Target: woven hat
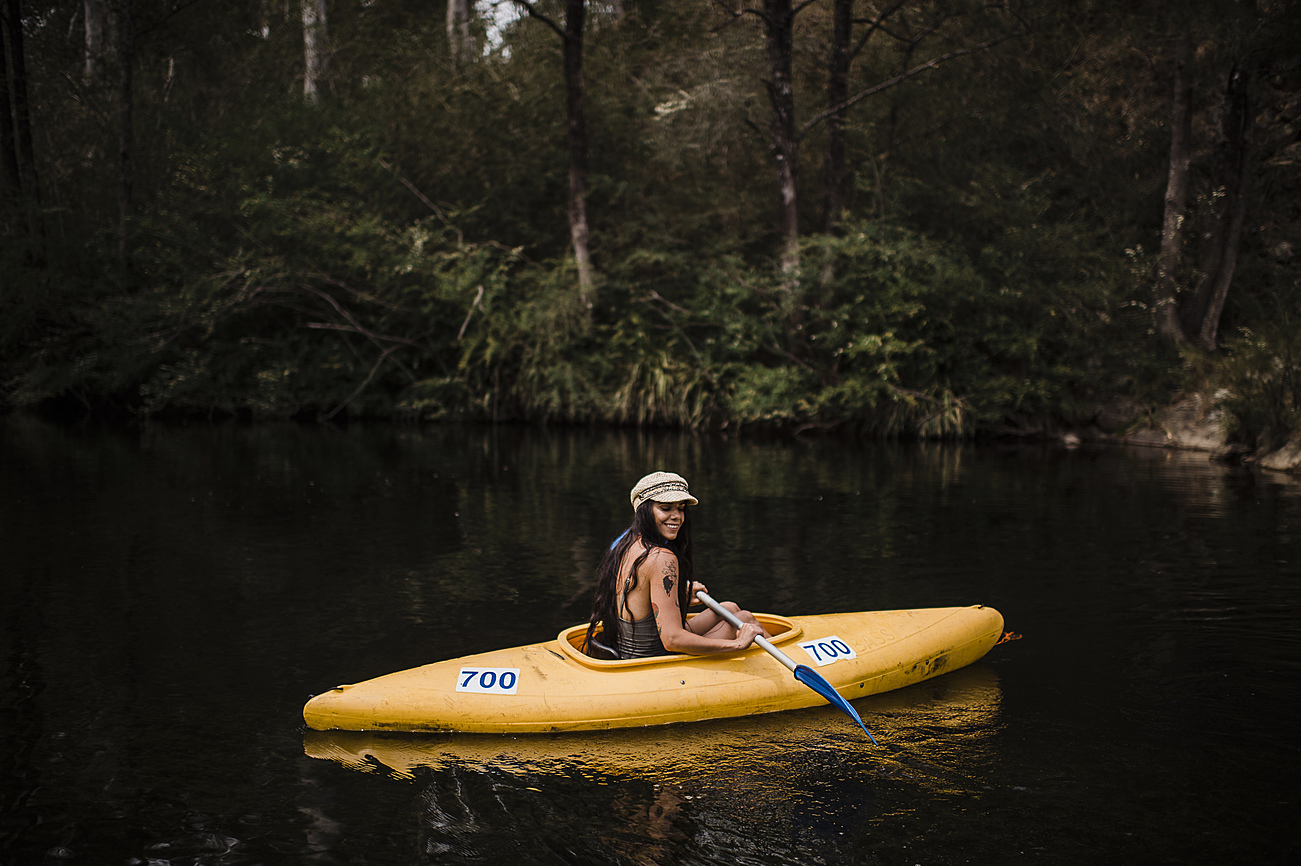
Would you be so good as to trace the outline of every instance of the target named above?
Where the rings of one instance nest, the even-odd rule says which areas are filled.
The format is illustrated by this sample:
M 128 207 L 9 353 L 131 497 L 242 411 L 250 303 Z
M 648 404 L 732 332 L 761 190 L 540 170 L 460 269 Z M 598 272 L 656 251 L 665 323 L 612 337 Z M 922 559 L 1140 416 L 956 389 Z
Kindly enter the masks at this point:
M 668 472 L 653 472 L 640 479 L 630 492 L 630 500 L 635 511 L 644 501 L 653 501 L 665 503 L 683 502 L 690 505 L 697 505 L 699 501 L 690 494 L 686 480 L 682 476 Z

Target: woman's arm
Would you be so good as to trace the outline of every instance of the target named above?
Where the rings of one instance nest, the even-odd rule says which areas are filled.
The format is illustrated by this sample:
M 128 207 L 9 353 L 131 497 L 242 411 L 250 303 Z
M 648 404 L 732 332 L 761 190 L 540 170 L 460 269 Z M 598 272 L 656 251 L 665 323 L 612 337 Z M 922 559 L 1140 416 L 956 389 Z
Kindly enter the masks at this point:
M 651 592 L 651 602 L 662 644 L 668 652 L 701 655 L 734 652 L 747 648 L 761 631 L 759 626 L 747 622 L 733 638 L 712 637 L 695 633 L 684 626 L 676 589 L 680 578 L 677 556 L 664 548 L 654 548 L 640 570 L 642 578 L 648 582 Z

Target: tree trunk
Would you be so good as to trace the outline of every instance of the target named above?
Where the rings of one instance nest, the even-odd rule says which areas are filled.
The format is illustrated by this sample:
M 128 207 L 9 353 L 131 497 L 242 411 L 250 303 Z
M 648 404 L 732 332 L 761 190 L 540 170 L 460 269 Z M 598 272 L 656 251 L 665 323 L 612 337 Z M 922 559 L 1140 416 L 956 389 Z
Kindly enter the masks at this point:
M 129 266 L 128 227 L 133 191 L 132 158 L 133 131 L 132 124 L 133 102 L 133 84 L 132 77 L 134 32 L 132 18 L 132 0 L 121 0 L 121 6 L 119 30 L 121 41 L 120 51 L 121 73 L 120 77 L 119 134 L 119 189 L 118 193 L 119 221 L 118 253 L 120 265 L 125 269 Z
M 31 121 L 28 94 L 21 10 L 19 0 L 6 0 L 5 22 L 8 41 L 8 59 L 11 75 L 13 124 L 16 142 L 15 154 L 24 196 L 31 203 L 39 205 L 39 187 L 32 140 Z
M 9 64 L 13 77 L 9 84 L 13 86 L 13 127 L 17 145 L 14 149 L 18 162 L 18 175 L 22 179 L 23 191 L 31 202 L 38 202 L 40 190 L 36 184 L 36 163 L 35 151 L 31 143 L 31 110 L 27 101 L 27 56 L 22 41 L 22 11 L 18 6 L 18 0 L 7 0 L 7 28 L 9 36 Z
M 582 67 L 583 35 L 585 16 L 585 0 L 567 0 L 566 19 L 564 33 L 564 66 L 567 100 L 567 113 L 570 162 L 569 216 L 572 242 L 578 274 L 580 302 L 589 309 L 593 306 L 595 277 L 589 250 L 589 231 L 586 207 L 587 147 L 585 116 L 585 90 Z
M 543 13 L 529 0 L 512 0 L 515 4 L 531 17 L 543 23 L 559 35 L 562 40 L 570 169 L 569 199 L 568 204 L 571 239 L 578 273 L 580 303 L 590 310 L 594 304 L 595 274 L 589 251 L 589 231 L 586 207 L 587 147 L 585 112 L 585 89 L 582 67 L 585 0 L 565 0 L 566 16 L 563 27 Z
M 764 24 L 768 57 L 769 79 L 766 83 L 772 109 L 771 128 L 773 153 L 776 162 L 779 193 L 779 224 L 780 266 L 783 273 L 788 273 L 799 267 L 798 176 L 798 138 L 795 126 L 792 80 L 793 28 L 794 14 L 790 0 L 764 0 Z
M 847 174 L 842 110 L 834 110 L 848 99 L 848 75 L 850 64 L 850 40 L 854 0 L 834 0 L 833 13 L 833 35 L 830 55 L 827 91 L 830 114 L 827 119 L 826 142 L 824 164 L 824 198 L 823 231 L 829 235 L 835 232 L 843 206 L 844 184 Z
M 1203 251 L 1201 278 L 1196 292 L 1185 311 L 1184 328 L 1205 351 L 1215 351 L 1220 319 L 1233 278 L 1247 210 L 1255 144 L 1255 75 L 1253 69 L 1241 63 L 1231 72 L 1226 92 L 1224 115 L 1214 168 L 1216 202 L 1208 229 L 1202 235 Z
M 454 62 L 461 63 L 474 59 L 475 48 L 470 29 L 470 20 L 471 0 L 448 0 L 446 26 L 449 51 Z
M 313 104 L 319 103 L 319 91 L 325 72 L 327 44 L 327 15 L 326 0 L 302 0 L 302 16 L 304 36 L 304 97 Z
M 20 206 L 23 199 L 17 149 L 17 140 L 14 129 L 7 56 L 10 52 L 7 21 L 8 17 L 7 9 L 0 9 L 0 160 L 3 164 L 2 188 L 6 202 L 12 201 L 16 211 Z
M 85 49 L 84 78 L 89 81 L 93 79 L 97 74 L 103 54 L 103 27 L 104 5 L 103 0 L 85 0 L 83 8 L 84 13 Z
M 28 96 L 22 17 L 19 0 L 6 0 L 3 15 L 3 39 L 7 41 L 8 82 L 12 120 L 7 112 L 1 120 L 7 125 L 12 122 L 13 140 L 10 145 L 14 164 L 16 180 L 15 193 L 19 212 L 24 214 L 27 226 L 30 261 L 43 261 L 42 249 L 44 232 L 40 208 L 41 200 L 39 181 L 34 152 Z
M 1153 312 L 1155 330 L 1161 339 L 1176 344 L 1187 342 L 1186 333 L 1180 323 L 1177 280 L 1181 259 L 1189 180 L 1192 98 L 1191 86 L 1187 69 L 1190 57 L 1188 40 L 1183 33 L 1176 38 L 1173 79 L 1173 95 L 1170 114 L 1172 133 L 1160 252 L 1157 262 Z

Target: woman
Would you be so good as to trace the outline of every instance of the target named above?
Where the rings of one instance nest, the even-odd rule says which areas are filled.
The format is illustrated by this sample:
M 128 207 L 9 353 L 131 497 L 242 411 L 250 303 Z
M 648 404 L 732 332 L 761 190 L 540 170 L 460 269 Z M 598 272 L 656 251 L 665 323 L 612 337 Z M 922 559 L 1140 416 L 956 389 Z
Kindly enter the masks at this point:
M 687 621 L 686 607 L 697 603 L 695 592 L 708 589 L 693 579 L 694 570 L 688 506 L 699 504 L 680 475 L 659 471 L 643 477 L 631 490 L 630 497 L 635 514 L 632 525 L 606 554 L 598 570 L 598 586 L 585 645 L 601 647 L 624 659 L 678 653 L 701 655 L 741 651 L 749 646 L 757 635 L 770 636 L 751 614 L 730 601 L 722 604 L 743 622 L 739 630 L 708 609 Z M 599 623 L 604 631 L 599 642 L 594 639 Z

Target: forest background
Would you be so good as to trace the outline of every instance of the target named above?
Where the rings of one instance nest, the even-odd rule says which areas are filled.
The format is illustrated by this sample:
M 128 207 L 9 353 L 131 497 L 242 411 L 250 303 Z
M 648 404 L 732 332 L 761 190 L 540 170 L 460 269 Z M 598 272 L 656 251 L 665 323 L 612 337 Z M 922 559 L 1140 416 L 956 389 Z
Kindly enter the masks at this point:
M 929 437 L 1126 427 L 1188 393 L 1204 394 L 1245 448 L 1275 449 L 1301 428 L 1301 14 L 1287 0 L 949 0 L 50 0 L 2 0 L 0 398 L 5 407 L 144 416 L 478 419 L 804 430 Z

